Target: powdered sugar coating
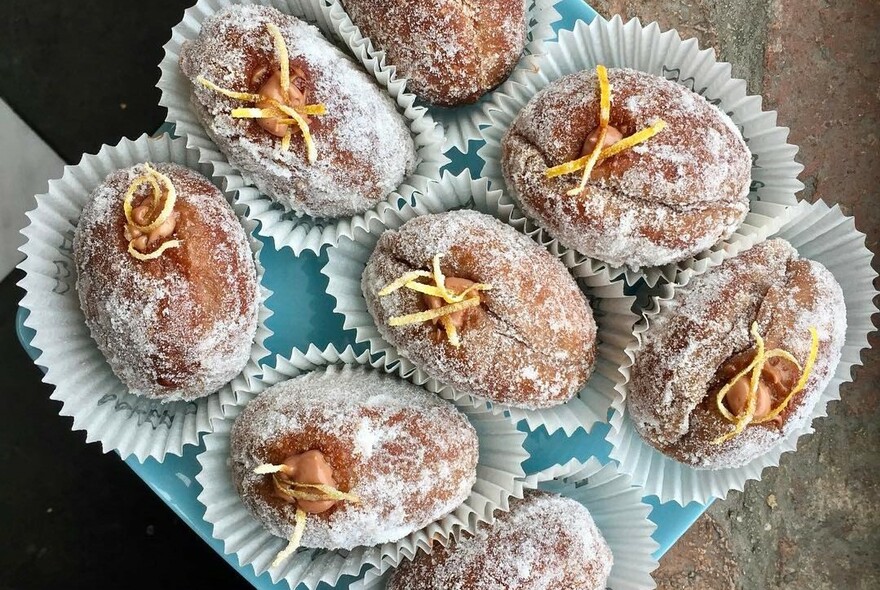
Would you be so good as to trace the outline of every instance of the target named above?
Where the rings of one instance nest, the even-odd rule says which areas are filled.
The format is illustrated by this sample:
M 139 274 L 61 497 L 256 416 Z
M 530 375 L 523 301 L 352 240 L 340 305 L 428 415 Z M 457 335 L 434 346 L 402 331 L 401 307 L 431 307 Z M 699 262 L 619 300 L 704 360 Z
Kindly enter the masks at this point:
M 580 157 L 585 137 L 598 126 L 599 96 L 597 75 L 592 71 L 577 72 L 556 80 L 534 96 L 517 117 L 502 142 L 502 167 L 507 186 L 525 210 L 565 246 L 616 266 L 655 266 L 682 260 L 731 235 L 748 213 L 751 163 L 750 153 L 737 129 L 727 116 L 695 92 L 664 78 L 628 69 L 608 69 L 612 93 L 610 124 L 627 136 L 663 118 L 668 127 L 644 143 L 598 163 L 583 194 L 573 197 L 564 194 L 579 183 L 580 172 L 547 179 L 545 169 Z
M 519 60 L 525 46 L 526 28 L 526 8 L 523 0 L 368 0 L 342 0 L 351 19 L 372 42 L 377 49 L 385 51 L 388 63 L 395 66 L 398 76 L 408 78 L 408 88 L 421 98 L 436 105 L 452 106 L 475 102 L 485 93 L 505 80 Z
M 368 308 L 384 338 L 434 377 L 464 392 L 504 404 L 526 408 L 547 407 L 565 402 L 581 389 L 591 374 L 595 358 L 596 325 L 589 305 L 566 268 L 546 250 L 511 227 L 490 216 L 470 209 L 415 217 L 396 230 L 388 230 L 380 237 L 362 275 L 362 288 Z M 460 331 L 461 347 L 452 347 L 441 326 L 428 322 L 397 327 L 388 326 L 389 318 L 423 311 L 427 308 L 420 294 L 403 288 L 379 299 L 378 290 L 409 271 L 428 269 L 434 256 L 440 254 L 443 274 L 492 285 L 492 290 L 481 292 L 481 306 L 470 313 Z
M 279 463 L 291 455 L 313 449 L 321 451 L 333 469 L 338 488 L 360 497 L 360 504 L 341 502 L 325 513 L 308 515 L 302 546 L 340 550 L 395 541 L 450 513 L 466 499 L 476 479 L 478 452 L 477 434 L 465 416 L 448 402 L 416 386 L 381 373 L 348 366 L 310 373 L 272 386 L 253 400 L 236 420 L 231 433 L 231 465 L 234 482 L 245 506 L 273 534 L 287 538 L 291 537 L 296 506 L 274 496 L 270 476 L 253 474 L 253 469 L 261 463 Z
M 417 158 L 414 143 L 406 124 L 391 98 L 358 66 L 326 40 L 315 27 L 268 7 L 256 5 L 234 5 L 222 10 L 204 22 L 198 39 L 182 44 L 180 68 L 193 84 L 192 106 L 208 134 L 232 163 L 249 174 L 259 189 L 288 209 L 315 216 L 331 217 L 348 216 L 366 211 L 388 196 L 414 170 Z M 298 67 L 305 72 L 306 100 L 310 103 L 324 103 L 327 115 L 311 117 L 310 129 L 317 151 L 317 159 L 312 165 L 307 162 L 304 141 L 295 128 L 289 151 L 280 151 L 280 139 L 264 131 L 251 119 L 233 119 L 229 114 L 233 108 L 251 105 L 226 97 L 194 81 L 199 76 L 230 90 L 254 93 L 278 67 L 272 39 L 266 28 L 267 22 L 277 25 L 288 47 L 292 70 Z
M 832 376 L 840 358 L 846 330 L 846 312 L 842 291 L 831 273 L 819 263 L 799 258 L 797 251 L 781 239 L 764 242 L 700 276 L 677 293 L 669 306 L 651 321 L 633 365 L 627 407 L 637 429 L 646 441 L 679 461 L 701 468 L 737 467 L 770 450 L 773 445 L 805 424 L 822 392 Z M 772 423 L 750 425 L 743 433 L 717 446 L 710 442 L 733 428 L 718 412 L 713 394 L 720 386 L 713 381 L 716 372 L 733 354 L 752 349 L 755 343 L 748 330 L 755 320 L 768 348 L 785 348 L 803 365 L 810 351 L 810 325 L 818 329 L 819 354 L 803 392 L 797 394 L 782 415 L 782 427 Z
M 165 251 L 157 260 L 140 261 L 128 254 L 124 230 L 126 224 L 122 198 L 132 180 L 146 172 L 142 164 L 114 172 L 95 189 L 80 218 L 74 237 L 73 247 L 78 273 L 77 290 L 90 332 L 111 368 L 131 392 L 166 402 L 193 399 L 214 392 L 238 374 L 248 362 L 257 326 L 259 295 L 255 263 L 242 225 L 218 189 L 202 175 L 176 164 L 159 163 L 152 166 L 169 177 L 177 192 L 176 212 L 180 215 L 173 237 L 182 241 L 181 247 Z
M 389 579 L 388 590 L 539 590 L 562 588 L 569 590 L 604 590 L 613 562 L 611 551 L 586 508 L 577 501 L 550 493 L 531 491 L 523 499 L 511 500 L 510 512 L 500 514 L 493 525 L 481 525 L 473 536 L 464 537 L 446 547 L 435 546 L 431 554 L 419 553 L 413 562 L 404 562 Z

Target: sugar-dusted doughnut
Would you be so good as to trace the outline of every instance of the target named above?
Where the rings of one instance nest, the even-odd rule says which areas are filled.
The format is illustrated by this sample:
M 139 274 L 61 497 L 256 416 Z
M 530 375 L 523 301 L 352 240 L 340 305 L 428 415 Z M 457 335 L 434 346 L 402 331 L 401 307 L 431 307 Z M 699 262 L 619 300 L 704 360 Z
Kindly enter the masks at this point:
M 627 69 L 609 69 L 608 74 L 610 109 L 602 150 L 584 185 L 579 185 L 589 155 L 597 143 L 600 120 L 601 85 L 598 72 L 582 71 L 556 80 L 534 96 L 515 119 L 502 142 L 502 167 L 507 186 L 526 212 L 563 244 L 589 256 L 613 264 L 633 267 L 654 266 L 682 260 L 729 236 L 742 222 L 749 208 L 751 157 L 742 136 L 729 117 L 698 94 L 662 77 Z M 608 151 L 628 145 L 620 140 L 634 136 L 643 140 L 611 156 Z M 580 165 L 566 168 L 561 165 L 575 161 Z
M 369 310 L 382 336 L 402 353 L 433 376 L 461 391 L 509 405 L 527 408 L 547 407 L 565 402 L 582 388 L 592 371 L 595 358 L 596 327 L 589 304 L 566 268 L 552 255 L 528 237 L 488 215 L 470 209 L 415 217 L 396 230 L 388 230 L 380 237 L 362 275 L 362 288 Z M 440 314 L 456 305 L 447 316 L 411 323 L 425 315 Z M 438 279 L 444 280 L 448 297 L 437 296 Z M 442 276 L 436 273 L 435 260 Z
M 800 257 L 794 247 L 778 238 L 757 245 L 694 279 L 676 294 L 670 306 L 651 320 L 631 371 L 631 381 L 626 401 L 628 411 L 641 436 L 657 449 L 683 463 L 710 469 L 741 466 L 771 449 L 778 441 L 807 423 L 840 358 L 846 330 L 845 307 L 841 288 L 829 271 L 819 263 Z
M 348 216 L 365 211 L 387 197 L 414 168 L 417 159 L 413 139 L 393 100 L 363 70 L 327 41 L 315 27 L 268 7 L 256 5 L 233 5 L 204 20 L 199 38 L 183 43 L 179 66 L 192 83 L 192 106 L 208 134 L 230 161 L 248 175 L 260 190 L 287 208 L 310 215 L 328 217 Z
M 465 416 L 450 403 L 414 385 L 378 372 L 347 366 L 307 374 L 270 387 L 249 403 L 235 421 L 231 434 L 231 460 L 233 480 L 245 506 L 274 535 L 294 539 L 298 514 L 305 527 L 298 544 L 312 548 L 344 549 L 395 541 L 452 512 L 467 498 L 476 478 L 478 443 L 476 432 Z
M 413 561 L 404 561 L 390 577 L 387 590 L 504 590 L 510 588 L 529 590 L 565 589 L 570 590 L 604 590 L 613 562 L 611 551 L 587 509 L 575 500 L 545 492 L 528 492 L 524 499 L 511 501 L 510 512 L 500 514 L 492 525 L 481 524 L 474 535 L 465 535 L 445 548 L 436 543 L 430 554 L 419 553 Z
M 87 326 L 109 365 L 131 392 L 163 401 L 190 400 L 213 392 L 236 376 L 248 361 L 257 326 L 259 295 L 254 259 L 243 227 L 220 191 L 208 179 L 193 171 L 175 164 L 141 164 L 112 173 L 96 188 L 83 211 L 74 234 L 73 247 L 78 274 L 77 290 Z
M 482 0 L 478 3 L 459 0 L 343 0 L 343 4 L 351 19 L 379 50 L 385 51 L 387 61 L 395 66 L 398 76 L 407 78 L 409 90 L 428 102 L 442 106 L 453 106 L 475 102 L 484 94 L 504 81 L 519 60 L 524 48 L 526 33 L 526 3 L 521 0 Z

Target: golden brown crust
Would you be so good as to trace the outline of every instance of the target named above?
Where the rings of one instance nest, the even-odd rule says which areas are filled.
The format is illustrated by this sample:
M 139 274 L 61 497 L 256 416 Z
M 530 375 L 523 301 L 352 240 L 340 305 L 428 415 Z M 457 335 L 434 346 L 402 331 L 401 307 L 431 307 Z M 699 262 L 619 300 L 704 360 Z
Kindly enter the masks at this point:
M 610 124 L 628 136 L 663 118 L 668 126 L 646 142 L 597 163 L 584 192 L 578 196 L 565 195 L 580 181 L 580 172 L 547 179 L 546 169 L 581 157 L 585 137 L 598 126 L 598 78 L 594 72 L 582 71 L 559 79 L 534 96 L 515 120 L 502 142 L 502 164 L 507 186 L 526 211 L 564 245 L 614 265 L 653 266 L 678 261 L 705 249 L 734 231 L 747 214 L 751 159 L 741 135 L 727 116 L 694 92 L 662 78 L 631 70 L 611 68 L 608 72 L 612 93 Z
M 528 408 L 546 407 L 563 403 L 576 394 L 591 375 L 595 358 L 596 327 L 589 305 L 566 268 L 541 246 L 494 218 L 475 211 L 463 210 L 414 218 L 398 229 L 384 232 L 366 266 L 361 282 L 368 308 L 384 338 L 400 349 L 401 353 L 435 377 L 459 390 L 504 404 Z M 480 292 L 481 307 L 467 312 L 464 326 L 460 329 L 461 347 L 451 346 L 441 326 L 428 322 L 390 328 L 389 318 L 423 311 L 428 307 L 421 295 L 404 288 L 379 298 L 378 291 L 407 272 L 428 269 L 434 256 L 440 254 L 443 274 L 492 285 L 492 290 Z
M 626 407 L 644 440 L 679 461 L 701 468 L 737 467 L 770 450 L 773 445 L 808 421 L 813 407 L 833 374 L 841 353 L 846 327 L 843 293 L 832 275 L 819 263 L 799 258 L 797 252 L 783 240 L 772 240 L 756 246 L 697 278 L 676 295 L 671 305 L 652 321 L 633 365 Z M 788 349 L 803 366 L 812 343 L 809 328 L 816 327 L 819 337 L 819 354 L 804 390 L 794 396 L 781 416 L 782 423 L 769 422 L 747 426 L 744 432 L 717 446 L 712 441 L 732 430 L 734 425 L 723 418 L 715 405 L 715 394 L 722 385 L 714 378 L 719 369 L 737 355 L 754 347 L 754 340 L 749 333 L 751 323 L 756 322 L 768 348 Z
M 484 94 L 504 81 L 516 65 L 524 48 L 526 28 L 525 2 L 518 0 L 342 0 L 352 20 L 377 48 L 385 51 L 388 62 L 396 67 L 398 76 L 408 78 L 408 89 L 428 102 L 442 106 L 453 106 L 475 102 Z
M 74 249 L 78 272 L 77 289 L 87 325 L 111 367 L 131 392 L 166 401 L 196 398 L 213 392 L 239 373 L 248 360 L 257 322 L 258 288 L 253 257 L 242 226 L 218 189 L 203 176 L 175 164 L 156 164 L 156 169 L 170 178 L 178 194 L 174 209 L 179 215 L 172 239 L 180 240 L 180 247 L 167 250 L 157 259 L 142 261 L 130 256 L 125 235 L 126 220 L 121 202 L 130 182 L 144 170 L 139 166 L 114 172 L 94 192 L 81 217 L 75 234 Z

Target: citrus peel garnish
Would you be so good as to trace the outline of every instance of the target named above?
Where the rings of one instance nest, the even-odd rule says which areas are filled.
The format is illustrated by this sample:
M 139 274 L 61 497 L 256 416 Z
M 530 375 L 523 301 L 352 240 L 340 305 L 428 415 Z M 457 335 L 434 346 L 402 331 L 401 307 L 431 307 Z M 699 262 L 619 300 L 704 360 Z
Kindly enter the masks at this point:
M 128 251 L 130 255 L 139 260 L 145 261 L 158 258 L 168 249 L 181 247 L 180 246 L 182 242 L 179 240 L 169 240 L 163 243 L 155 250 L 146 254 L 142 253 L 135 249 L 132 243 L 135 240 L 129 241 Z
M 545 177 L 551 178 L 575 172 L 584 169 L 580 184 L 575 188 L 567 191 L 566 195 L 573 196 L 580 194 L 585 188 L 594 167 L 598 162 L 611 157 L 623 151 L 646 141 L 664 129 L 667 124 L 661 119 L 657 119 L 649 126 L 607 147 L 604 144 L 610 120 L 610 84 L 607 77 L 607 69 L 603 66 L 598 64 L 597 69 L 600 91 L 600 104 L 598 134 L 595 146 L 590 154 L 578 158 L 549 168 L 545 172 Z
M 803 368 L 790 352 L 783 349 L 766 350 L 765 343 L 758 330 L 757 322 L 753 322 L 750 332 L 756 342 L 755 355 L 750 363 L 726 383 L 716 394 L 716 405 L 723 417 L 735 425 L 734 430 L 714 439 L 713 444 L 721 444 L 739 434 L 750 424 L 758 424 L 772 421 L 784 411 L 795 394 L 801 391 L 807 382 L 818 354 L 819 338 L 815 327 L 809 327 L 811 338 L 811 345 L 807 360 Z M 754 415 L 758 399 L 758 387 L 764 366 L 769 359 L 778 357 L 793 363 L 801 374 L 798 382 L 781 403 L 762 418 L 755 420 Z M 727 394 L 737 381 L 751 372 L 746 407 L 739 415 L 732 414 L 727 408 L 724 401 Z
M 211 90 L 233 99 L 255 103 L 269 103 L 271 108 L 245 107 L 232 109 L 230 114 L 233 118 L 244 119 L 278 119 L 278 123 L 289 126 L 296 124 L 302 134 L 307 154 L 307 161 L 311 164 L 317 160 L 317 151 L 308 124 L 304 116 L 315 115 L 325 115 L 327 111 L 326 106 L 322 103 L 291 106 L 259 93 L 239 92 L 223 88 L 199 75 L 195 81 Z M 267 22 L 266 27 L 272 39 L 276 58 L 279 63 L 281 94 L 287 98 L 290 88 L 290 63 L 288 49 L 281 33 L 277 26 Z M 281 140 L 281 151 L 286 152 L 289 148 L 292 136 L 289 128 Z
M 388 323 L 392 327 L 408 325 L 438 319 L 443 326 L 450 344 L 456 347 L 460 346 L 459 335 L 450 315 L 467 309 L 478 307 L 481 301 L 477 292 L 491 290 L 492 286 L 488 284 L 478 283 L 469 286 L 460 293 L 455 293 L 446 288 L 446 279 L 440 267 L 440 254 L 433 256 L 432 263 L 432 271 L 413 271 L 406 273 L 379 290 L 378 296 L 383 297 L 402 288 L 407 288 L 413 291 L 441 299 L 448 304 L 435 309 L 389 318 Z M 424 278 L 432 279 L 433 285 L 418 282 Z
M 356 504 L 360 503 L 360 499 L 356 495 L 340 491 L 332 486 L 324 484 L 299 482 L 286 479 L 284 475 L 291 469 L 288 465 L 267 464 L 258 465 L 252 472 L 261 475 L 271 474 L 276 490 L 289 499 L 318 502 L 323 501 L 345 501 Z M 303 509 L 297 507 L 295 517 L 295 526 L 294 531 L 285 549 L 278 553 L 272 563 L 272 567 L 276 567 L 299 547 L 305 529 L 307 514 Z
M 584 166 L 581 180 L 579 186 L 567 192 L 568 196 L 575 196 L 583 192 L 592 171 L 602 151 L 605 141 L 610 118 L 610 96 L 611 90 L 607 75 L 607 69 L 602 65 L 597 65 L 597 75 L 599 80 L 600 90 L 600 101 L 599 130 L 595 145 Z
M 400 326 L 423 322 L 443 317 L 459 311 L 479 306 L 480 302 L 479 297 L 474 297 L 463 301 L 422 312 L 393 317 L 389 318 L 389 326 Z
M 299 546 L 305 530 L 306 522 L 306 513 L 302 510 L 298 508 L 295 515 L 295 525 L 293 533 L 290 538 L 286 547 L 278 553 L 272 562 L 270 567 L 277 567 L 285 559 L 295 552 Z
M 172 215 L 176 200 L 176 190 L 169 177 L 157 171 L 148 164 L 144 164 L 146 173 L 135 178 L 129 185 L 123 198 L 123 209 L 125 218 L 129 228 L 138 232 L 138 236 L 147 234 L 162 226 Z M 149 223 L 143 224 L 137 222 L 134 218 L 134 208 L 133 204 L 136 192 L 144 184 L 148 184 L 152 191 L 146 198 L 150 199 L 149 216 L 156 215 Z M 152 252 L 144 253 L 135 248 L 134 243 L 137 237 L 130 238 L 127 249 L 129 254 L 138 260 L 145 261 L 159 258 L 167 249 L 179 247 L 183 243 L 179 240 L 167 240 Z
M 290 81 L 289 56 L 286 44 L 280 31 L 277 26 L 272 23 L 267 23 L 266 27 L 272 37 L 276 56 L 279 62 L 280 72 L 280 85 L 285 96 L 289 91 Z

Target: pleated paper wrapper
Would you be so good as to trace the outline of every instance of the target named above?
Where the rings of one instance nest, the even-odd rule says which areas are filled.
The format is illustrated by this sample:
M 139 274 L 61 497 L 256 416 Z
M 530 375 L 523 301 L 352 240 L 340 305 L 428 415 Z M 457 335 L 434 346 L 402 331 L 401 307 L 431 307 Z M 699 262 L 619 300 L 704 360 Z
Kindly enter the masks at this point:
M 865 235 L 856 230 L 853 218 L 842 213 L 838 206 L 831 207 L 820 201 L 812 205 L 804 203 L 795 209 L 790 220 L 773 237 L 783 238 L 793 245 L 802 257 L 821 263 L 831 272 L 842 288 L 846 307 L 847 330 L 841 359 L 830 381 L 813 410 L 809 421 L 773 446 L 771 450 L 741 467 L 716 470 L 695 469 L 665 456 L 642 440 L 625 410 L 625 399 L 615 399 L 612 427 L 607 437 L 612 446 L 610 457 L 619 462 L 621 471 L 630 474 L 637 485 L 644 486 L 646 495 L 657 495 L 662 502 L 674 501 L 682 505 L 694 501 L 704 504 L 715 498 L 724 498 L 729 490 L 742 490 L 747 481 L 760 479 L 765 468 L 778 466 L 783 453 L 794 451 L 802 435 L 814 432 L 814 425 L 822 425 L 815 419 L 827 416 L 827 402 L 840 399 L 840 385 L 852 380 L 852 367 L 861 365 L 860 352 L 869 346 L 867 336 L 875 330 L 870 317 L 877 310 L 872 300 L 877 293 L 872 283 L 877 275 L 871 266 L 872 253 L 865 247 Z M 625 351 L 631 360 L 635 358 L 644 333 L 649 328 L 652 318 L 665 309 L 677 290 L 687 285 L 697 273 L 686 271 L 676 285 L 664 285 L 636 329 L 637 341 Z M 621 370 L 629 383 L 629 368 Z
M 492 216 L 522 231 L 522 218 L 513 202 L 498 190 L 489 190 L 487 179 L 472 180 L 467 171 L 455 176 L 448 172 L 419 199 L 416 207 L 404 206 L 400 210 L 386 206 L 380 207 L 368 230 L 358 230 L 352 239 L 342 239 L 337 247 L 328 250 L 328 264 L 320 271 L 328 277 L 327 293 L 336 299 L 335 311 L 344 317 L 344 329 L 355 329 L 357 342 L 368 342 L 371 352 L 383 354 L 391 368 L 398 363 L 405 375 L 413 374 L 417 367 L 381 336 L 368 310 L 361 288 L 362 273 L 380 235 L 387 229 L 395 229 L 416 216 L 464 208 L 473 209 Z M 595 371 L 579 394 L 564 404 L 539 410 L 526 410 L 490 403 L 493 413 L 507 412 L 513 421 L 525 420 L 530 430 L 545 426 L 550 434 L 560 429 L 569 435 L 582 426 L 588 433 L 594 424 L 607 421 L 608 410 L 615 398 L 621 397 L 622 377 L 617 367 L 630 362 L 623 349 L 633 340 L 632 327 L 639 318 L 631 311 L 635 298 L 624 294 L 622 280 L 612 280 L 605 269 L 595 271 L 586 258 L 553 242 L 543 245 L 566 266 L 589 296 L 598 328 L 598 344 Z M 468 403 L 475 407 L 487 403 L 483 399 L 452 390 L 451 394 L 458 403 Z M 432 391 L 443 389 L 445 383 L 426 376 L 425 387 Z
M 445 141 L 443 149 L 455 148 L 464 153 L 468 153 L 468 141 L 483 139 L 479 128 L 489 124 L 488 109 L 491 103 L 491 90 L 474 104 L 446 108 L 436 106 L 420 101 L 419 103 L 429 108 L 431 115 L 445 130 Z M 561 16 L 554 7 L 556 0 L 525 0 L 527 6 L 526 21 L 526 45 L 522 56 L 513 71 L 535 69 L 535 59 L 542 54 L 547 42 L 555 38 L 553 24 L 560 20 Z M 384 67 L 389 67 L 396 73 L 395 65 L 387 61 L 385 51 L 376 48 L 370 38 L 363 35 L 358 27 L 351 21 L 340 0 L 329 0 L 324 6 L 326 17 L 330 19 L 338 36 L 353 53 L 360 56 L 363 52 L 373 57 Z M 406 83 L 408 79 L 394 77 Z
M 199 163 L 197 151 L 187 149 L 183 139 L 170 139 L 166 134 L 155 139 L 144 135 L 135 140 L 123 139 L 115 146 L 103 146 L 97 154 L 85 154 L 79 164 L 65 167 L 62 178 L 50 182 L 48 192 L 37 197 L 37 208 L 27 214 L 31 223 L 22 231 L 27 240 L 21 250 L 27 257 L 19 266 L 27 274 L 19 284 L 26 292 L 21 304 L 29 313 L 24 325 L 36 331 L 31 344 L 41 351 L 36 363 L 47 370 L 43 381 L 56 386 L 51 398 L 62 402 L 60 415 L 73 417 L 73 430 L 86 430 L 86 442 L 100 442 L 104 452 L 117 451 L 123 459 L 133 455 L 142 463 L 149 456 L 161 461 L 166 454 L 181 455 L 185 446 L 198 444 L 198 434 L 212 431 L 212 421 L 221 418 L 226 407 L 235 403 L 234 387 L 246 387 L 260 373 L 259 360 L 269 353 L 263 344 L 270 333 L 265 323 L 271 313 L 265 303 L 270 293 L 262 287 L 257 332 L 248 363 L 239 376 L 215 393 L 191 402 L 163 403 L 131 394 L 113 372 L 87 328 L 76 290 L 76 269 L 72 249 L 73 234 L 83 208 L 89 201 L 92 193 L 112 171 L 146 162 L 173 162 L 190 168 L 212 179 L 211 165 Z M 242 220 L 257 262 L 258 279 L 262 279 L 262 268 L 258 260 L 261 243 L 251 236 L 256 223 Z M 234 207 L 240 218 L 244 208 Z
M 595 458 L 590 458 L 585 464 L 574 460 L 565 465 L 558 465 L 528 477 L 529 486 L 555 493 L 578 501 L 588 509 L 596 525 L 611 549 L 614 563 L 606 586 L 608 590 L 649 590 L 656 587 L 651 573 L 659 566 L 654 554 L 660 547 L 651 537 L 657 526 L 648 518 L 652 508 L 643 502 L 641 489 L 633 485 L 629 477 L 618 472 L 613 463 L 603 467 Z M 368 570 L 362 579 L 351 584 L 350 590 L 385 590 L 392 572 L 390 567 Z
M 246 509 L 235 490 L 228 464 L 231 425 L 241 407 L 233 409 L 228 419 L 218 422 L 213 433 L 205 437 L 205 450 L 198 458 L 202 469 L 196 478 L 203 490 L 197 498 L 206 508 L 204 519 L 213 526 L 213 537 L 222 540 L 226 554 L 234 554 L 240 566 L 251 566 L 258 576 L 267 570 L 273 582 L 285 580 L 292 589 L 299 584 L 313 590 L 321 581 L 333 586 L 344 575 L 358 576 L 368 566 L 376 567 L 383 561 L 394 564 L 430 547 L 433 540 L 444 544 L 464 531 L 472 532 L 479 522 L 493 522 L 496 508 L 507 512 L 510 497 L 522 498 L 525 480 L 522 463 L 530 456 L 523 446 L 526 434 L 517 430 L 510 421 L 489 411 L 484 407 L 456 404 L 477 431 L 480 448 L 476 482 L 469 497 L 452 513 L 397 541 L 371 547 L 360 547 L 350 551 L 335 551 L 301 548 L 274 568 L 270 564 L 287 544 L 287 540 L 271 535 Z M 334 365 L 347 364 L 359 365 L 366 369 L 402 376 L 400 367 L 387 372 L 385 359 L 372 359 L 367 351 L 356 355 L 350 346 L 341 352 L 332 347 L 320 350 L 312 346 L 304 353 L 295 350 L 289 359 L 277 357 L 275 368 L 266 367 L 264 376 L 240 392 L 243 403 L 272 385 L 310 371 L 327 369 L 326 378 L 333 379 Z M 411 375 L 404 378 L 416 384 L 425 380 Z M 441 392 L 441 396 L 455 403 L 449 396 Z
M 662 31 L 656 23 L 643 26 L 636 18 L 625 23 L 617 15 L 610 22 L 598 16 L 588 25 L 580 20 L 571 31 L 560 31 L 558 43 L 547 45 L 546 53 L 538 60 L 537 71 L 519 71 L 493 94 L 490 110 L 491 125 L 482 132 L 487 143 L 477 153 L 486 162 L 483 172 L 495 188 L 506 189 L 501 163 L 501 143 L 516 116 L 535 94 L 552 82 L 568 74 L 584 70 L 594 70 L 599 63 L 609 67 L 625 67 L 664 77 L 699 93 L 727 114 L 741 131 L 752 154 L 752 181 L 749 194 L 750 210 L 741 226 L 728 238 L 690 259 L 658 267 L 634 269 L 625 266 L 613 267 L 596 259 L 592 262 L 594 271 L 607 267 L 612 277 L 623 276 L 629 286 L 644 278 L 648 285 L 673 281 L 678 273 L 687 268 L 702 269 L 765 238 L 780 228 L 797 202 L 794 194 L 804 187 L 797 177 L 803 167 L 794 160 L 798 148 L 787 143 L 789 129 L 777 126 L 775 111 L 762 111 L 762 97 L 747 94 L 745 80 L 731 78 L 731 64 L 716 61 L 712 49 L 700 50 L 695 39 L 682 40 L 676 30 Z M 526 219 L 527 232 L 543 243 L 552 240 L 552 236 L 533 221 Z
M 202 162 L 210 162 L 228 190 L 238 192 L 237 201 L 247 206 L 247 218 L 260 222 L 259 235 L 273 238 L 277 249 L 289 246 L 296 255 L 305 250 L 319 252 L 324 245 L 336 243 L 340 237 L 351 236 L 356 229 L 366 227 L 375 216 L 375 208 L 351 217 L 319 218 L 292 211 L 286 211 L 284 207 L 259 191 L 248 174 L 231 163 L 208 136 L 190 105 L 192 85 L 179 68 L 179 58 L 183 42 L 197 38 L 204 20 L 230 4 L 259 4 L 272 7 L 316 26 L 331 44 L 334 36 L 341 37 L 324 10 L 322 0 L 244 0 L 232 3 L 226 0 L 200 0 L 185 11 L 183 19 L 172 30 L 171 38 L 164 46 L 165 54 L 160 65 L 161 75 L 157 86 L 162 92 L 159 104 L 169 109 L 166 121 L 175 125 L 175 134 L 186 138 L 188 146 L 197 148 Z M 409 128 L 417 151 L 417 168 L 381 203 L 396 203 L 399 199 L 410 200 L 416 192 L 423 191 L 430 182 L 438 179 L 440 169 L 449 161 L 443 154 L 443 132 L 425 108 L 415 104 L 416 96 L 406 92 L 404 82 L 393 79 L 393 69 L 384 66 L 364 50 L 355 53 L 355 58 L 374 78 L 378 86 L 392 97 Z

